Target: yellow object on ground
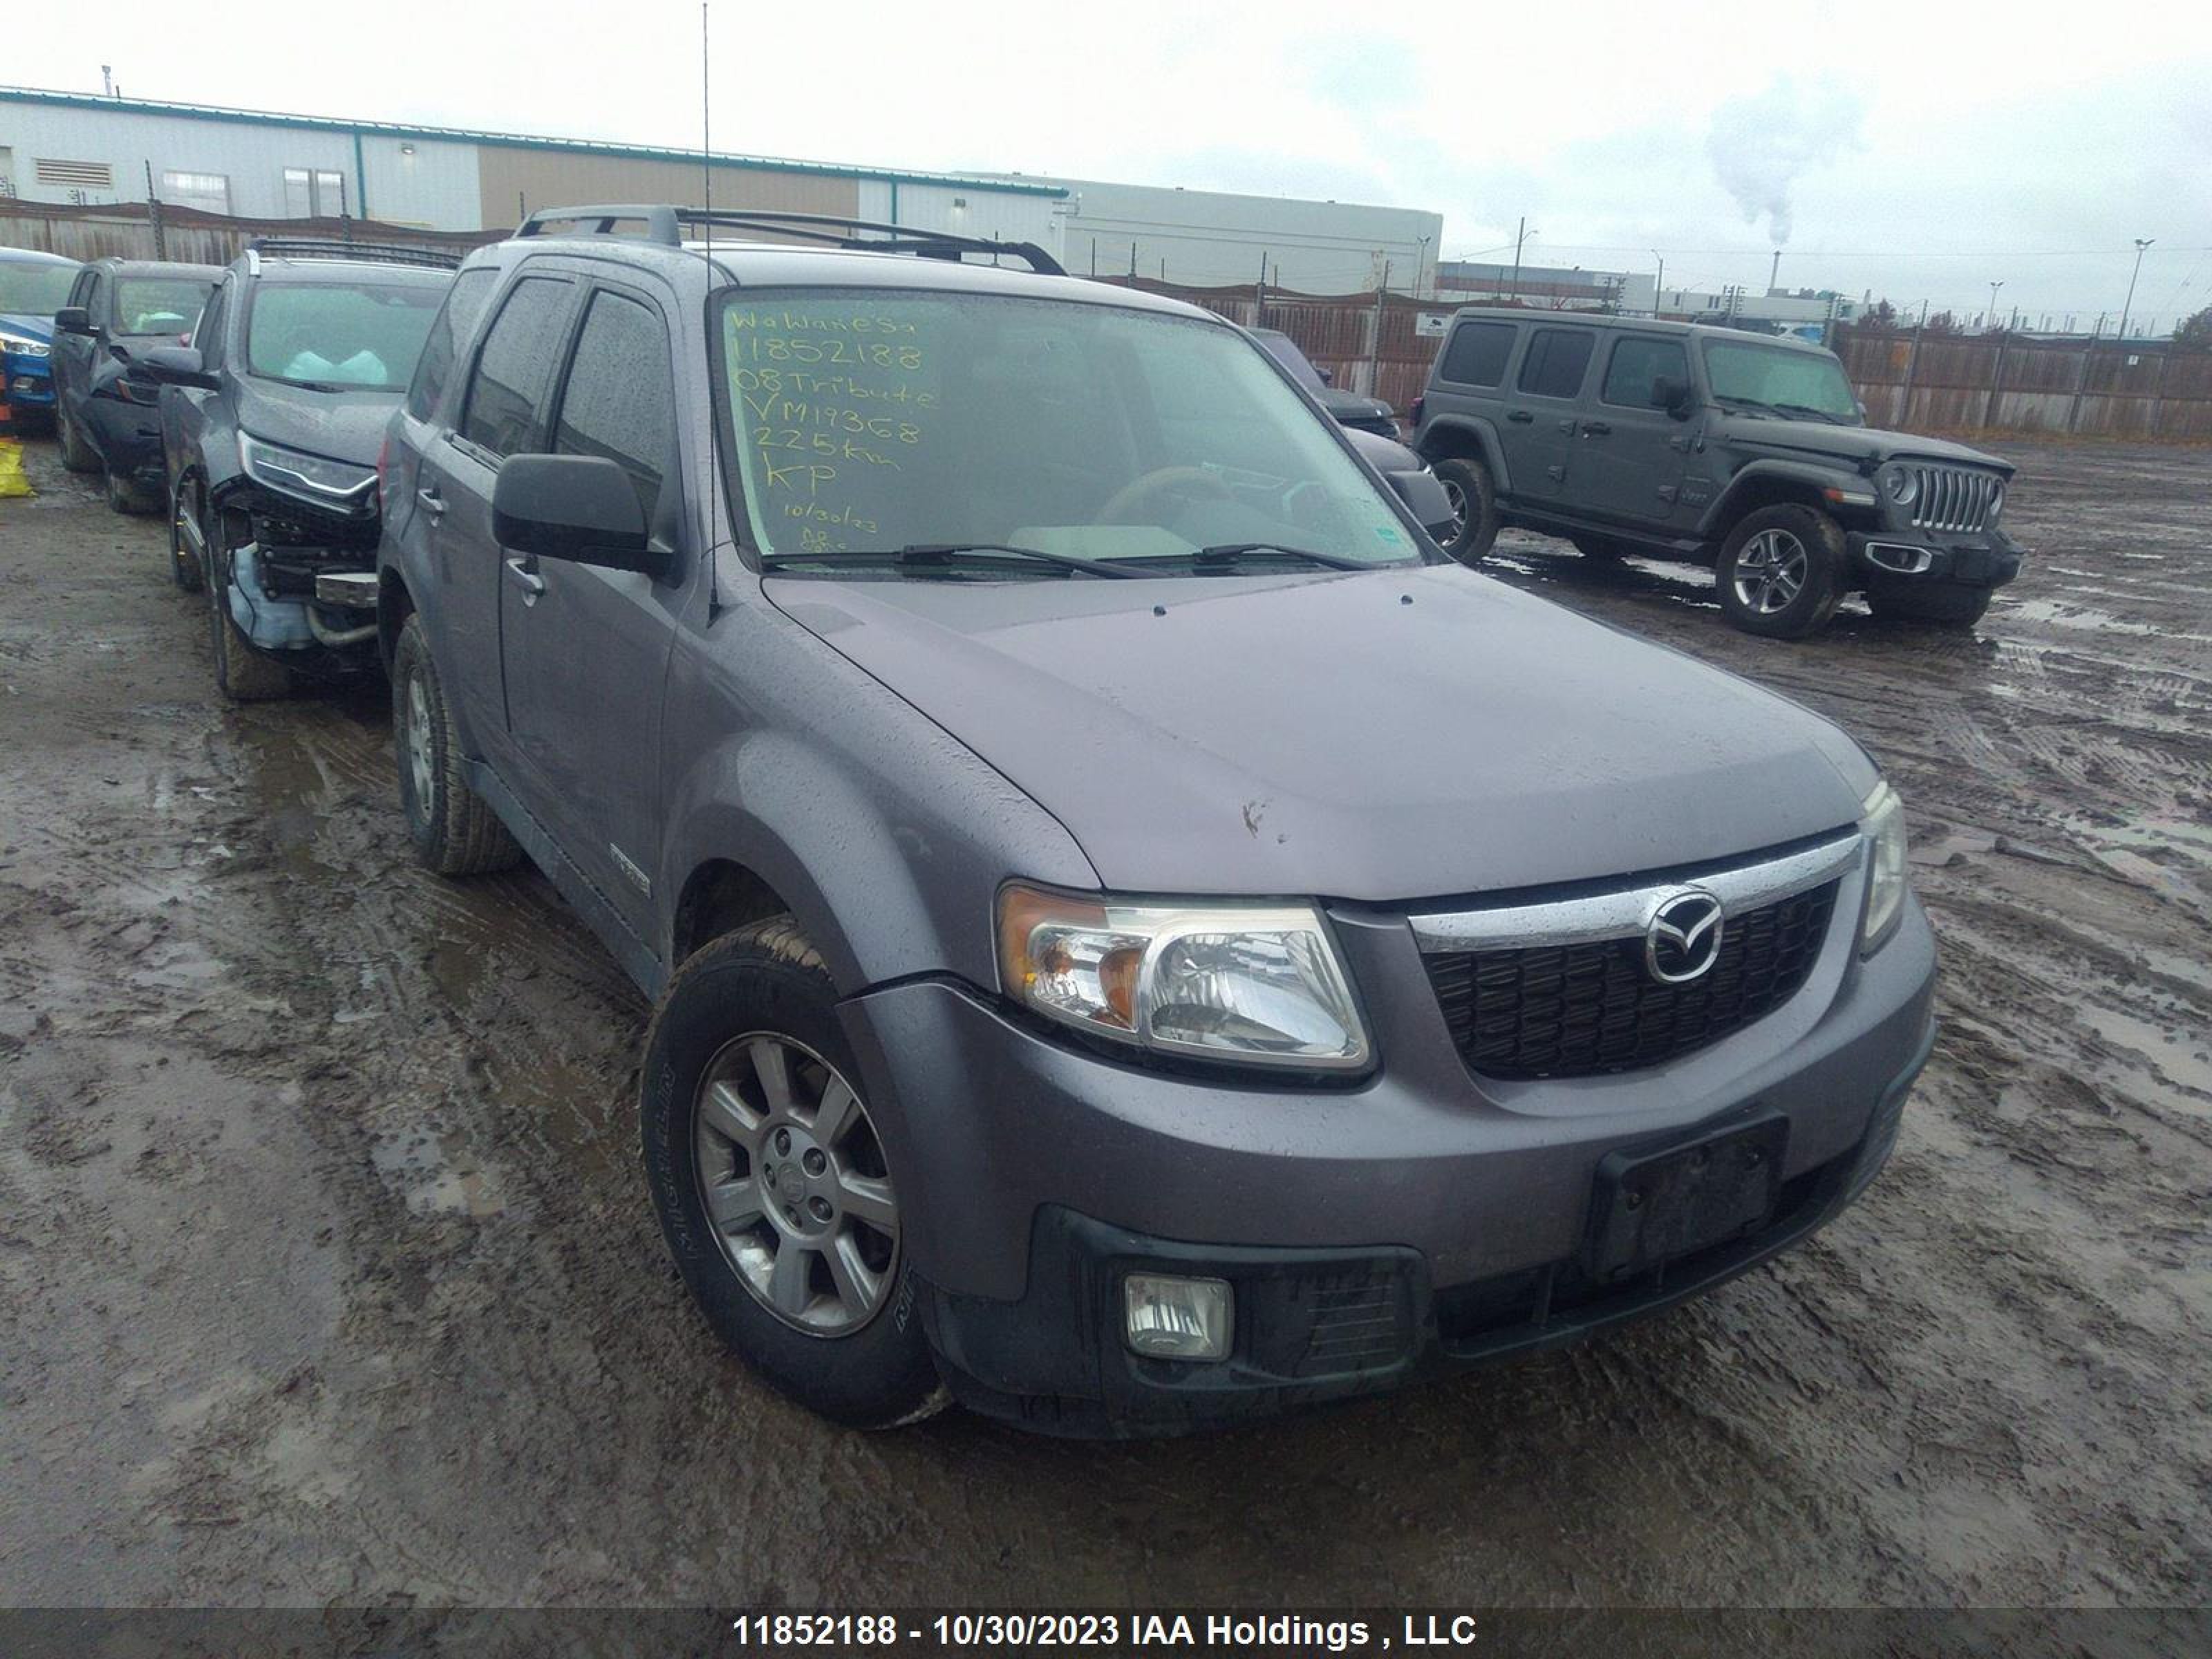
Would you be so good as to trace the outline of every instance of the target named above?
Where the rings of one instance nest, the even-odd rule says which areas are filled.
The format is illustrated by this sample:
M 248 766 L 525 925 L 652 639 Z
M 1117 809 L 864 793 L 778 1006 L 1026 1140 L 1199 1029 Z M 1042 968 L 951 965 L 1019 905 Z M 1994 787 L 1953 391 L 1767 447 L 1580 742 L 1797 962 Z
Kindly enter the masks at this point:
M 0 437 L 0 498 L 31 496 L 35 493 L 23 469 L 21 444 L 13 440 Z

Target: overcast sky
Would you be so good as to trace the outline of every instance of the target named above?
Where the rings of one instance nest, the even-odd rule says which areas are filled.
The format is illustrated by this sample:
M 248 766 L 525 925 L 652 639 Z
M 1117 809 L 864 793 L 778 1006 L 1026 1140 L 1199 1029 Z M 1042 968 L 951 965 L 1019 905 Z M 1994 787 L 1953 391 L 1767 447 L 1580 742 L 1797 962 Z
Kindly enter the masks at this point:
M 2125 297 L 2135 237 L 2153 236 L 2135 308 L 2161 321 L 2212 302 L 2212 5 L 1820 4 L 1566 1 L 1411 6 L 1405 21 L 1378 3 L 995 0 L 960 6 L 842 0 L 792 6 L 714 3 L 714 145 L 723 150 L 933 170 L 1018 171 L 1416 206 L 1443 214 L 1446 257 L 1510 258 L 1516 218 L 1528 217 L 1528 262 L 1649 270 L 1663 254 L 1668 285 L 1763 284 L 1778 239 L 1783 282 L 1976 312 L 2000 280 L 1999 308 L 2089 320 Z M 59 26 L 12 32 L 0 80 L 96 92 L 107 62 L 126 95 L 678 145 L 699 139 L 696 1 L 380 0 L 363 7 L 216 0 L 195 9 L 106 0 Z

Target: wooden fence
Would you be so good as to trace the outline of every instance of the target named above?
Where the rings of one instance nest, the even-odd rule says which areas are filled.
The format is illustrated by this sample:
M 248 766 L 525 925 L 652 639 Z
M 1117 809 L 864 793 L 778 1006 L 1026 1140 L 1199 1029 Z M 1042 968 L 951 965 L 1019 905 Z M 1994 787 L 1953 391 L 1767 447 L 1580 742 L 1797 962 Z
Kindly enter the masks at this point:
M 1875 425 L 1929 432 L 2007 432 L 2182 442 L 2212 441 L 2212 352 L 2160 343 L 2054 340 L 2009 334 L 1966 336 L 1845 327 L 1838 331 L 1838 349 Z

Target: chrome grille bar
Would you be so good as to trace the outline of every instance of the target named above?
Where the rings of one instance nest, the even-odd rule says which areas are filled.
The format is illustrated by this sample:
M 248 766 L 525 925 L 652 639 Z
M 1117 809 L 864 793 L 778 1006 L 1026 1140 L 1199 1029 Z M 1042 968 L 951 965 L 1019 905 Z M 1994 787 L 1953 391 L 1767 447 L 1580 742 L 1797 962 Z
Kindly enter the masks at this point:
M 1910 520 L 1915 527 L 1942 532 L 1975 532 L 1986 528 L 1999 483 L 1995 476 L 1975 470 L 1921 465 L 1911 470 L 1918 489 Z

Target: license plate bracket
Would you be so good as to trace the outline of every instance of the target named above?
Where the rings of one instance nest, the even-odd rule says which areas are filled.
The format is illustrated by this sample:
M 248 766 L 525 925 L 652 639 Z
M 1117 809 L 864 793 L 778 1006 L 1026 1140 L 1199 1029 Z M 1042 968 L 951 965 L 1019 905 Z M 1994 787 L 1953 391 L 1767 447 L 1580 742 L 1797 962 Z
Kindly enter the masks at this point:
M 1683 1141 L 1644 1150 L 1618 1149 L 1601 1160 L 1595 1176 L 1584 1266 L 1594 1280 L 1609 1282 L 1649 1272 L 1668 1262 L 1756 1231 L 1771 1218 L 1778 1201 L 1790 1122 L 1778 1113 Z

